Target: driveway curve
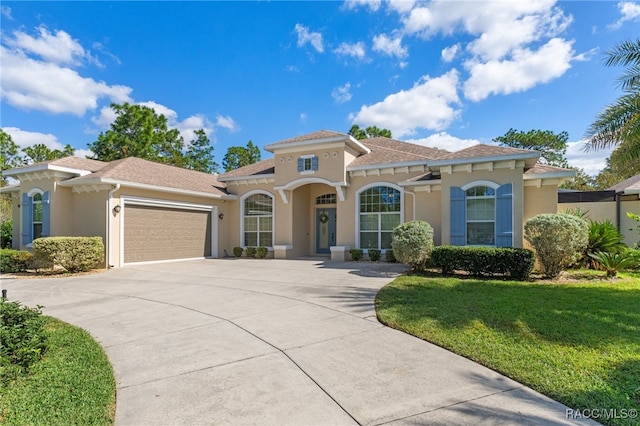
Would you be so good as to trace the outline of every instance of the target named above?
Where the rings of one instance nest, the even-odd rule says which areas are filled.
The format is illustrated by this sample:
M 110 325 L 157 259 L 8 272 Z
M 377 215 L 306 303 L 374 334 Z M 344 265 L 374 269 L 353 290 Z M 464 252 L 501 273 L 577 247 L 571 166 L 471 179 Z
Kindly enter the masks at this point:
M 332 262 L 321 259 L 288 260 L 216 259 L 130 266 L 95 275 L 32 280 L 1 279 L 10 299 L 30 305 L 43 304 L 45 313 L 86 329 L 102 344 L 114 368 L 117 382 L 116 425 L 149 425 L 182 424 L 268 425 L 535 424 L 579 424 L 566 416 L 568 408 L 493 371 L 436 346 L 379 324 L 375 315 L 374 302 L 377 291 L 404 270 L 400 265 Z

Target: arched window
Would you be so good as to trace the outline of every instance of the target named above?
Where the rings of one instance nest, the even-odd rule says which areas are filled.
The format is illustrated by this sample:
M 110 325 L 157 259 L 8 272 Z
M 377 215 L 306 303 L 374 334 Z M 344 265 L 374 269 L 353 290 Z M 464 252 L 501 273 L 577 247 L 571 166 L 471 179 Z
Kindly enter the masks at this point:
M 328 194 L 324 194 L 320 196 L 316 197 L 316 205 L 335 204 L 336 204 L 337 200 L 337 197 L 335 193 L 330 193 Z
M 401 192 L 393 187 L 380 185 L 366 189 L 359 194 L 359 244 L 362 249 L 391 249 L 392 232 L 395 227 L 401 223 L 401 210 L 402 201 Z
M 495 245 L 496 193 L 495 189 L 487 186 L 476 186 L 466 190 L 466 210 L 467 218 L 466 222 L 467 234 L 467 245 Z
M 34 240 L 42 236 L 43 218 L 43 204 L 42 193 L 35 193 L 32 197 L 32 239 Z
M 273 197 L 265 193 L 256 193 L 245 198 L 243 202 L 243 245 L 246 246 L 256 247 L 260 246 L 269 247 L 273 246 Z

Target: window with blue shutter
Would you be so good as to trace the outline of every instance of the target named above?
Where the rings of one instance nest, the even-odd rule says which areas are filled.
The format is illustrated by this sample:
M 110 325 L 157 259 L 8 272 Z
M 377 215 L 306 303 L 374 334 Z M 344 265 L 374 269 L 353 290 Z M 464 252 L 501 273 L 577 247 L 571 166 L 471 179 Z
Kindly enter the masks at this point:
M 450 187 L 450 235 L 451 245 L 463 246 L 466 245 L 466 224 L 465 191 L 458 187 Z
M 297 166 L 298 172 L 303 172 L 304 170 L 304 158 L 300 157 L 301 158 L 298 158 Z
M 22 244 L 25 245 L 32 243 L 37 238 L 50 236 L 50 223 L 51 219 L 50 210 L 50 192 L 40 192 L 37 190 L 31 195 L 22 193 Z
M 304 155 L 298 159 L 298 172 L 303 173 L 312 173 L 318 170 L 318 157 L 314 155 Z
M 513 184 L 509 183 L 501 186 L 497 189 L 496 198 L 496 246 L 501 247 L 513 247 Z

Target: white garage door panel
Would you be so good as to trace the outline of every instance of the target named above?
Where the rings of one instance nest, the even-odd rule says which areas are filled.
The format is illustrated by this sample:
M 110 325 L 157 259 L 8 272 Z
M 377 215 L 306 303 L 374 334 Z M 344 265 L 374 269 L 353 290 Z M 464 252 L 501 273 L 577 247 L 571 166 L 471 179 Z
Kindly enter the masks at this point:
M 126 205 L 124 215 L 124 263 L 205 257 L 211 256 L 211 211 L 202 211 L 150 206 L 132 205 Z

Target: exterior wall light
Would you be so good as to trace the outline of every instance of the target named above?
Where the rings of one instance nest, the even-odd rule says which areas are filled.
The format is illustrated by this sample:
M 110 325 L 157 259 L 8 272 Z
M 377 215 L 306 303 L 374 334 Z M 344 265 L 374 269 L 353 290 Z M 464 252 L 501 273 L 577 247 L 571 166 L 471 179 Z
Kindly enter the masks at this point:
M 117 214 L 118 213 L 121 211 L 121 207 L 120 205 L 116 205 L 113 209 L 113 212 Z
M 223 220 L 224 218 L 224 213 L 220 213 L 218 216 L 220 220 Z

